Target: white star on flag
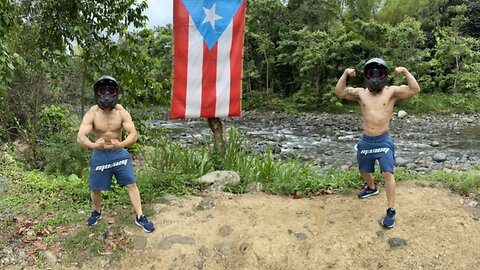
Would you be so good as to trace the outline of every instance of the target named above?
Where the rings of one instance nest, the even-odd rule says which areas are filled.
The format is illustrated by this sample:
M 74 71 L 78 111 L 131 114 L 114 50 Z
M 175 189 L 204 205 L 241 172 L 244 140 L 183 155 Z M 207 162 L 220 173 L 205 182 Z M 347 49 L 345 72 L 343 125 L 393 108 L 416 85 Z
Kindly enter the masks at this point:
M 207 23 L 207 22 L 211 24 L 212 28 L 215 29 L 215 21 L 221 19 L 222 19 L 222 17 L 216 14 L 216 2 L 212 7 L 211 9 L 210 9 L 203 7 L 204 12 L 206 16 L 202 24 Z

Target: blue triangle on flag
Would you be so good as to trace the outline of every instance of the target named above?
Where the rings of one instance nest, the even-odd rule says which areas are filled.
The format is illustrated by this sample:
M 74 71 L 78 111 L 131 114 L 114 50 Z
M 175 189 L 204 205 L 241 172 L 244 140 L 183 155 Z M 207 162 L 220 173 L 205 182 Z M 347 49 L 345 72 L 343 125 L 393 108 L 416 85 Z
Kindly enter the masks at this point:
M 237 12 L 243 0 L 182 0 L 196 26 L 206 43 L 208 48 L 211 49 L 216 43 L 232 20 L 234 16 Z

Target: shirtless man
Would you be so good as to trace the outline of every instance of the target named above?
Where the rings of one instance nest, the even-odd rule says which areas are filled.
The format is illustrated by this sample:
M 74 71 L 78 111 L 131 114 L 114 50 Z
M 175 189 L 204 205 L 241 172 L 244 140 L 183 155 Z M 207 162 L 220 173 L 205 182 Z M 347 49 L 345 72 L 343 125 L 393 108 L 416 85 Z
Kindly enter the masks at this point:
M 143 215 L 139 191 L 135 182 L 135 179 L 131 156 L 124 148 L 134 144 L 137 139 L 137 132 L 129 112 L 125 110 L 123 106 L 117 104 L 119 91 L 118 85 L 115 79 L 109 76 L 103 76 L 94 85 L 94 93 L 97 104 L 92 107 L 84 116 L 78 132 L 77 141 L 80 145 L 86 148 L 93 149 L 93 153 L 90 163 L 90 183 L 91 197 L 94 209 L 90 217 L 87 222 L 88 225 L 95 225 L 102 217 L 100 210 L 101 198 L 101 190 L 110 190 L 113 174 L 120 186 L 127 186 L 130 198 L 134 209 L 136 213 L 135 222 L 138 226 L 142 227 L 145 232 L 151 232 L 155 229 L 153 224 Z M 129 133 L 125 140 L 122 141 L 122 129 Z M 90 141 L 88 136 L 92 131 L 95 137 L 95 142 Z
M 395 75 L 402 75 L 406 77 L 408 85 L 394 86 L 386 86 L 388 74 L 388 68 L 386 62 L 378 58 L 373 58 L 366 63 L 364 67 L 364 72 L 365 78 L 368 88 L 346 87 L 347 79 L 356 76 L 355 70 L 350 68 L 346 69 L 338 81 L 336 87 L 335 93 L 340 98 L 359 102 L 363 115 L 363 134 L 357 146 L 357 156 L 358 164 L 361 176 L 366 181 L 367 185 L 358 195 L 359 199 L 363 199 L 374 195 L 378 195 L 379 191 L 375 184 L 373 176 L 375 161 L 378 160 L 382 174 L 384 178 L 388 204 L 387 214 L 381 221 L 381 225 L 387 228 L 393 228 L 395 224 L 396 213 L 394 209 L 395 197 L 394 159 L 395 155 L 394 150 L 394 145 L 389 132 L 389 123 L 395 103 L 401 99 L 407 99 L 419 93 L 420 88 L 414 76 L 404 67 L 399 67 L 395 68 Z

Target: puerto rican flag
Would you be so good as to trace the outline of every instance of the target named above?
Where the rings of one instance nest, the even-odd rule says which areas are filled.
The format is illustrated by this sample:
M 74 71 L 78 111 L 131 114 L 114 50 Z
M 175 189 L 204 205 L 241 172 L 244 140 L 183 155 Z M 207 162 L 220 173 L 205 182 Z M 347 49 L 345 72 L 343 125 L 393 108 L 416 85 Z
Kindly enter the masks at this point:
M 246 0 L 174 0 L 174 64 L 172 101 L 170 119 L 187 118 L 207 118 L 241 116 L 241 87 L 243 40 Z

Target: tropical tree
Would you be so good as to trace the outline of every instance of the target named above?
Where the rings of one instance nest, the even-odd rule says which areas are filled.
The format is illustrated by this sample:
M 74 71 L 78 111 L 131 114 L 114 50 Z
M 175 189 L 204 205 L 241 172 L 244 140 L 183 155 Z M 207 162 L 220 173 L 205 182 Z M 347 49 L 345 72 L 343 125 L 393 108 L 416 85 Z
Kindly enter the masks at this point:
M 22 69 L 16 69 L 6 90 L 2 90 L 4 97 L 8 94 L 10 102 L 1 102 L 5 125 L 10 129 L 14 127 L 17 134 L 23 137 L 33 148 L 33 159 L 36 159 L 36 151 L 38 123 L 37 115 L 47 102 L 51 103 L 56 102 L 49 97 L 63 90 L 59 85 L 62 81 L 62 68 L 73 55 L 81 55 L 83 62 L 83 83 L 77 92 L 84 94 L 87 80 L 91 81 L 91 76 L 95 74 L 95 70 L 101 70 L 102 67 L 95 66 L 99 59 L 103 58 L 114 50 L 111 39 L 116 33 L 122 38 L 130 25 L 137 27 L 142 26 L 146 16 L 141 14 L 146 7 L 146 0 L 138 3 L 134 0 L 123 0 L 119 1 L 105 0 L 70 1 L 66 0 L 21 0 L 15 2 L 15 8 L 11 2 L 2 3 L 8 12 L 1 18 L 12 18 L 11 14 L 14 10 L 17 16 L 23 19 L 17 23 L 15 28 L 11 26 L 7 27 L 2 26 L 5 36 L 10 37 L 10 46 L 4 54 L 14 60 L 16 56 L 24 58 L 28 64 Z M 96 54 L 90 52 L 97 46 L 103 49 L 102 53 Z M 81 97 L 81 111 L 84 112 L 83 97 Z M 8 69 L 13 70 L 14 65 L 7 65 Z M 12 31 L 17 31 L 14 36 Z
M 437 28 L 435 32 L 436 41 L 436 45 L 434 49 L 434 57 L 430 62 L 431 68 L 434 73 L 436 84 L 443 92 L 454 92 L 452 93 L 478 91 L 479 82 L 479 53 L 477 48 L 479 43 L 478 39 L 462 36 L 460 31 L 467 21 L 464 14 L 468 10 L 464 4 L 459 6 L 453 6 L 448 8 L 449 14 L 456 14 L 451 21 L 450 26 Z
M 425 33 L 421 30 L 421 23 L 412 18 L 408 17 L 396 26 L 387 29 L 385 46 L 384 51 L 384 55 L 386 55 L 392 68 L 396 66 L 405 66 L 414 74 L 417 79 L 426 73 L 428 68 L 425 61 L 429 56 L 429 50 L 425 48 L 426 37 Z

